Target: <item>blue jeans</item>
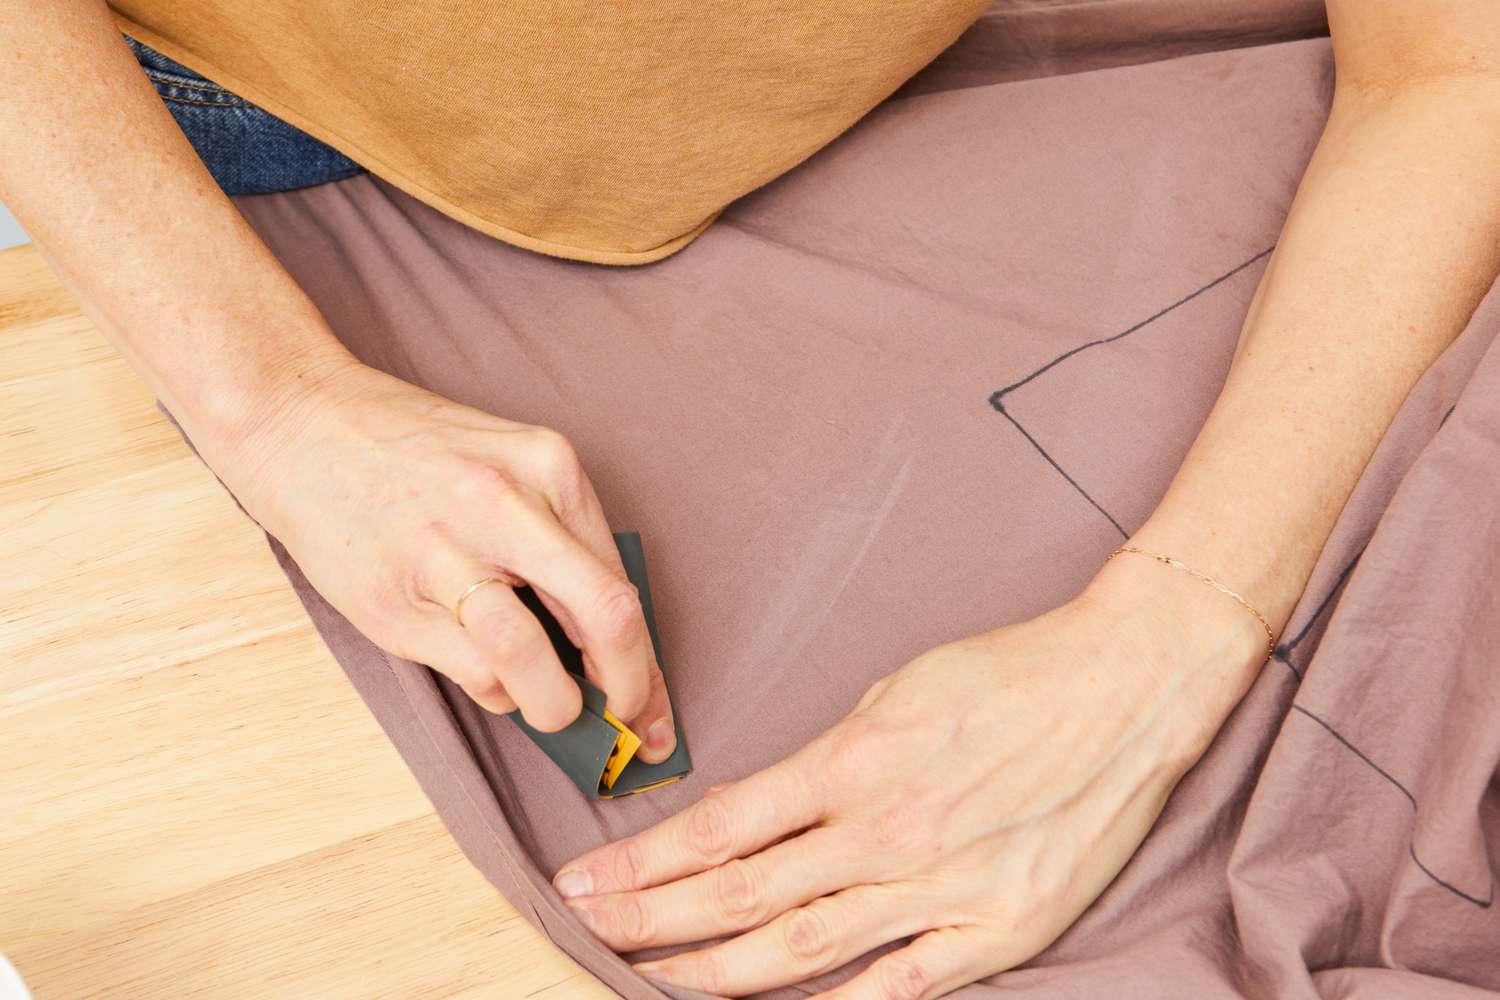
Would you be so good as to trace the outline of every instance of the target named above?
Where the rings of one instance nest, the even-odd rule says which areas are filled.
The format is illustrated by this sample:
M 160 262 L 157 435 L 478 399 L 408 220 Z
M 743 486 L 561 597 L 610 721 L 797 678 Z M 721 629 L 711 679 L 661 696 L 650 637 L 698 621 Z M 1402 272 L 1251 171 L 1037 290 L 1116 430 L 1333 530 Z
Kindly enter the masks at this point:
M 132 38 L 125 39 L 153 85 L 217 183 L 228 194 L 250 194 L 289 190 L 348 177 L 363 172 L 363 168 L 341 153 Z

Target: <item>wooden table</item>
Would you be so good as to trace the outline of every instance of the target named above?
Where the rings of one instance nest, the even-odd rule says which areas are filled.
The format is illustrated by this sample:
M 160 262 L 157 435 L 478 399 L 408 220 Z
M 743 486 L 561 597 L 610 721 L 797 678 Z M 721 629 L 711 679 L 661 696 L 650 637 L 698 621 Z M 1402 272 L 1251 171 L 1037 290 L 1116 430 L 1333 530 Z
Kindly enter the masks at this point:
M 171 997 L 596 998 L 613 996 L 524 921 L 465 860 L 315 633 L 254 527 L 154 408 L 152 396 L 84 318 L 31 246 L 0 251 L 0 792 L 0 944 L 39 999 Z

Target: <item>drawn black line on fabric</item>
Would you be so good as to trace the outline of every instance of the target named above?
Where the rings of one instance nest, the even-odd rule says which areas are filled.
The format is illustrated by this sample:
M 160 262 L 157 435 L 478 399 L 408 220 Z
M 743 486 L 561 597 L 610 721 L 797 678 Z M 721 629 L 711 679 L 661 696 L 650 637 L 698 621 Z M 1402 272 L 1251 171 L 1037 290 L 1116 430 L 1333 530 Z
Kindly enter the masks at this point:
M 1334 582 L 1297 634 L 1289 642 L 1276 646 L 1274 658 L 1283 663 L 1300 682 L 1303 676 L 1302 670 L 1291 662 L 1291 653 L 1309 633 L 1313 626 L 1332 605 L 1344 582 L 1363 554 L 1366 547 L 1362 545 L 1337 576 Z
M 1004 397 L 1071 357 L 1089 348 L 1117 341 L 1141 330 L 1180 307 L 1228 280 L 1271 253 L 1276 248 L 1273 244 L 1143 320 L 1118 333 L 1081 344 L 1069 349 L 1017 381 L 993 392 L 989 397 L 989 404 L 1012 424 L 1051 467 L 1091 505 L 1114 526 L 1124 540 L 1130 535 L 1115 518 L 1043 448 L 1037 440 L 1003 404 Z M 1363 545 L 1341 572 L 1304 625 L 1290 642 L 1276 647 L 1272 657 L 1283 663 L 1300 682 L 1303 675 L 1290 660 L 1290 653 L 1302 640 L 1331 603 L 1364 551 Z M 1416 799 L 1406 787 L 1378 765 L 1327 722 L 1294 702 L 1290 707 L 1314 720 L 1359 759 L 1392 784 L 1406 797 L 1415 814 L 1417 807 Z M 1494 894 L 1493 875 L 1487 900 L 1464 891 L 1438 876 L 1421 861 L 1415 852 L 1414 835 L 1407 846 L 1414 865 L 1436 884 L 1468 902 L 1485 909 L 1492 905 Z M 1440 427 L 1455 408 L 1451 405 L 1440 422 Z
M 989 398 L 990 405 L 1009 420 L 1055 470 L 1064 477 L 1073 488 L 1111 523 L 1124 539 L 1130 535 L 1077 481 L 1073 479 L 1003 405 L 1003 398 L 1067 359 L 1087 349 L 1116 341 L 1137 332 L 1241 272 L 1272 252 L 1274 243 L 1235 267 L 1141 321 L 1116 334 L 1084 343 L 1066 351 L 1019 380 L 992 393 Z
M 1346 580 L 1365 551 L 1366 546 L 1362 546 L 1339 573 L 1333 584 L 1298 633 L 1288 643 L 1277 646 L 1274 658 L 1285 665 L 1300 683 L 1304 674 L 1290 659 L 1291 653 L 1309 633 L 1312 627 L 1334 603 Z M 1310 710 L 1294 701 L 1291 708 L 1313 720 L 1350 751 L 1400 791 L 1411 805 L 1415 816 L 1417 809 L 1417 803 L 1414 795 L 1406 786 L 1359 749 L 1328 722 Z M 1422 872 L 1439 885 L 1466 900 L 1482 908 L 1489 908 L 1495 899 L 1493 876 L 1487 899 L 1481 899 L 1457 887 L 1434 873 L 1417 855 L 1413 836 L 1408 845 L 1412 861 Z M 1445 422 L 1454 407 L 1450 407 L 1440 423 Z
M 1285 664 L 1300 681 L 1303 675 L 1290 660 L 1290 653 L 1307 634 L 1312 626 L 1330 605 L 1346 579 L 1365 551 L 1366 546 L 1362 546 L 1341 572 L 1328 593 L 1296 636 L 1286 646 L 1278 646 L 1276 658 Z M 1404 784 L 1362 752 L 1325 720 L 1295 701 L 1291 707 L 1316 723 L 1401 792 L 1411 805 L 1414 817 L 1418 808 L 1415 796 Z M 1487 898 L 1482 899 L 1464 891 L 1436 874 L 1422 862 L 1416 852 L 1413 838 L 1409 843 L 1409 853 L 1414 864 L 1426 875 L 1436 883 L 1477 906 L 1486 909 L 1493 904 L 1495 893 L 1494 880 L 1492 874 Z M 1449 406 L 1439 421 L 1439 428 L 1444 426 L 1456 407 L 1455 403 Z
M 1291 640 L 1276 647 L 1274 658 L 1286 665 L 1300 682 L 1304 674 L 1291 660 L 1291 654 L 1330 607 L 1345 581 L 1363 554 L 1367 545 L 1362 545 L 1337 576 L 1333 584 L 1305 623 Z M 1456 407 L 1456 403 L 1449 406 L 1439 421 L 1439 428 L 1444 426 Z
M 1301 705 L 1293 703 L 1292 709 L 1313 720 L 1337 741 L 1398 790 L 1407 800 L 1415 817 L 1418 810 L 1417 800 L 1404 784 L 1382 768 L 1323 719 Z M 1481 898 L 1466 892 L 1438 876 L 1422 862 L 1416 853 L 1413 838 L 1409 842 L 1409 853 L 1416 866 L 1432 880 L 1449 891 L 1483 909 L 1487 909 L 1492 905 L 1494 897 L 1494 880 L 1492 874 L 1487 898 Z

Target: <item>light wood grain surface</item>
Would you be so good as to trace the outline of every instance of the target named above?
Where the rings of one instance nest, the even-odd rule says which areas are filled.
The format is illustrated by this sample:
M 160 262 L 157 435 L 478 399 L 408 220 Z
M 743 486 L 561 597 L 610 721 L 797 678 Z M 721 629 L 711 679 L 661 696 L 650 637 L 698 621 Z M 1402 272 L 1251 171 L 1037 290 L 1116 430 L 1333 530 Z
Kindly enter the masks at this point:
M 87 998 L 601 998 L 613 996 L 527 924 L 461 856 L 406 769 L 317 637 L 257 531 L 156 410 L 151 395 L 83 317 L 31 246 L 0 251 L 0 756 L 0 945 L 40 1000 Z

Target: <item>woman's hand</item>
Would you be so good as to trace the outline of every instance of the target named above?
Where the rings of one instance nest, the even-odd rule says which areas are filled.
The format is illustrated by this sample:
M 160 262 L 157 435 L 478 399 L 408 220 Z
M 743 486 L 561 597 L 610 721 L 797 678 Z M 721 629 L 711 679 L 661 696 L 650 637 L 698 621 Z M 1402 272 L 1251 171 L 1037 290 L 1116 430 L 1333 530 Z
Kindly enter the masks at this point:
M 570 723 L 582 708 L 579 688 L 564 672 L 543 628 L 508 586 L 483 586 L 465 598 L 462 627 L 455 620 L 453 605 L 472 583 L 490 577 L 531 586 L 580 649 L 589 678 L 606 692 L 611 710 L 644 737 L 643 758 L 663 760 L 675 743 L 669 705 L 637 594 L 623 568 L 598 500 L 567 439 L 551 429 L 502 419 L 440 397 L 348 359 L 298 370 L 294 389 L 265 397 L 247 433 L 230 442 L 197 441 L 205 457 L 252 516 L 284 544 L 314 587 L 368 637 L 393 654 L 429 665 L 450 677 L 483 707 L 499 714 L 519 708 L 530 725 L 552 732 Z
M 0 59 L 0 189 L 90 317 L 180 422 L 202 455 L 253 517 L 283 542 L 318 591 L 362 631 L 391 652 L 429 664 L 459 682 L 480 704 L 499 713 L 519 705 L 528 722 L 545 731 L 561 728 L 580 711 L 580 692 L 562 669 L 541 626 L 507 586 L 484 586 L 465 600 L 463 628 L 455 622 L 452 606 L 470 584 L 489 576 L 530 583 L 582 650 L 589 676 L 605 690 L 611 710 L 647 738 L 641 757 L 663 760 L 674 742 L 668 704 L 636 594 L 624 573 L 597 500 L 566 441 L 553 431 L 487 416 L 363 367 L 340 345 L 315 307 L 219 189 L 132 56 L 103 0 L 62 4 L 25 0 L 0 5 L 0 44 L 16 58 Z
M 899 938 L 917 936 L 833 992 L 842 998 L 924 1000 L 1023 962 L 1053 942 L 1108 885 L 1145 837 L 1179 777 L 1196 761 L 1265 656 L 1264 632 L 1242 608 L 1188 576 L 1148 560 L 1115 559 L 1078 599 L 1037 619 L 937 647 L 873 686 L 844 720 L 796 754 L 753 777 L 711 791 L 700 803 L 642 833 L 600 848 L 565 865 L 553 882 L 582 920 L 610 946 L 622 952 L 732 935 L 727 942 L 636 967 L 649 977 L 717 995 L 740 996 L 806 980 Z

